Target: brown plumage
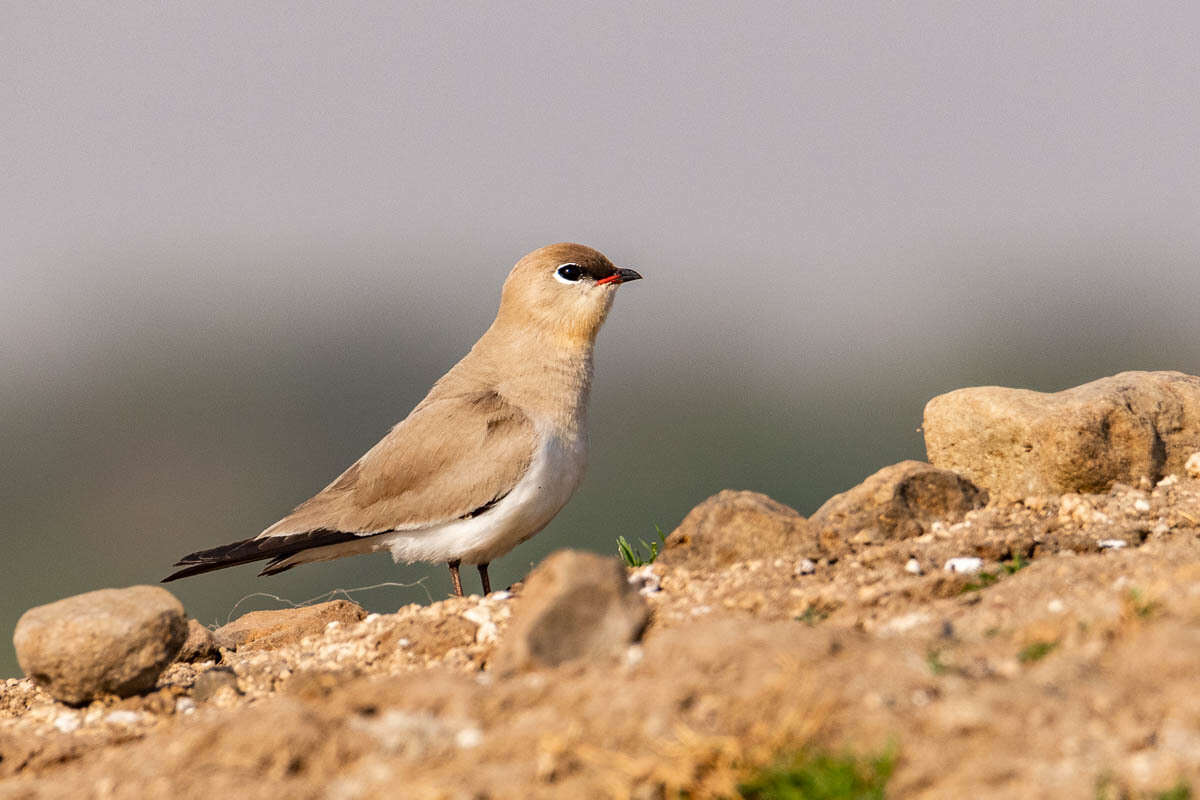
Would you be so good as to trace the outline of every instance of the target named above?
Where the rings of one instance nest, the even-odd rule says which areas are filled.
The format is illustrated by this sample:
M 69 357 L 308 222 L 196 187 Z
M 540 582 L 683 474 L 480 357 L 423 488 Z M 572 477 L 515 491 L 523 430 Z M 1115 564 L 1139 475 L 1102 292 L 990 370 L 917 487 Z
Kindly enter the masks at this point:
M 566 242 L 537 250 L 517 262 L 504 285 L 497 319 L 464 358 L 443 376 L 410 414 L 333 482 L 253 539 L 190 554 L 175 565 L 182 568 L 163 581 L 257 560 L 272 559 L 262 574 L 272 574 L 302 563 L 389 548 L 396 560 L 441 560 L 449 562 L 455 579 L 459 560 L 478 564 L 486 586 L 486 563 L 540 530 L 564 504 L 580 481 L 586 456 L 586 407 L 592 374 L 592 354 L 595 338 L 609 311 L 617 284 L 642 277 L 632 270 L 617 268 L 597 250 Z

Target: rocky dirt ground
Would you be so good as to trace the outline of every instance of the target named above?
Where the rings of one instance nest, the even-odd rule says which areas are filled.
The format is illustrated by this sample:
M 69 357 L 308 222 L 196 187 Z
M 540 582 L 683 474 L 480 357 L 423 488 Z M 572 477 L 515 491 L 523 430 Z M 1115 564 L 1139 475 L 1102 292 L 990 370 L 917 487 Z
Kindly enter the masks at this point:
M 808 518 L 753 492 L 723 492 L 696 507 L 668 538 L 663 554 L 651 565 L 629 570 L 597 557 L 558 553 L 511 590 L 369 615 L 344 600 L 307 609 L 251 614 L 212 634 L 198 630 L 149 692 L 69 707 L 26 678 L 0 685 L 0 798 L 212 798 L 313 798 L 734 797 L 749 774 L 795 752 L 895 753 L 889 797 L 1156 798 L 1200 785 L 1200 462 L 1165 474 L 1130 479 L 1098 494 L 1052 493 L 992 497 L 959 474 L 914 461 L 888 467 Z

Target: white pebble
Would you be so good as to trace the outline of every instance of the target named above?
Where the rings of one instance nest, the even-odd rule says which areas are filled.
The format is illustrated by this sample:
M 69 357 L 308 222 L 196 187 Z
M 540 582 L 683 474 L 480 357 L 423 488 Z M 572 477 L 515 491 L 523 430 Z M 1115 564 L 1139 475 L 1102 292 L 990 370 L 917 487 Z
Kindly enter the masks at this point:
M 1172 474 L 1165 477 L 1157 483 L 1158 488 L 1163 488 L 1172 486 L 1178 483 L 1179 478 L 1176 474 Z
M 813 574 L 816 569 L 816 563 L 810 559 L 806 558 L 798 562 L 794 570 L 794 574 L 803 575 Z
M 1144 513 L 1151 511 L 1151 504 L 1145 498 L 1140 498 L 1134 502 L 1134 509 L 1139 512 Z
M 481 745 L 483 738 L 483 733 L 478 727 L 468 727 L 459 731 L 455 736 L 455 743 L 461 749 L 471 749 Z
M 141 721 L 143 715 L 141 713 L 129 710 L 117 710 L 110 713 L 105 717 L 105 721 L 111 724 L 120 725 L 132 725 Z
M 894 618 L 885 624 L 881 630 L 886 633 L 904 633 L 930 621 L 932 618 L 927 612 L 921 611 L 916 611 Z
M 368 623 L 374 622 L 379 619 L 381 615 L 377 613 L 371 613 L 367 615 L 364 621 Z
M 499 590 L 488 595 L 487 600 L 492 601 L 505 601 L 513 596 L 511 592 L 504 590 Z
M 486 605 L 481 604 L 467 610 L 462 614 L 463 618 L 477 625 L 475 641 L 482 644 L 497 641 L 499 632 L 498 627 L 491 615 L 491 609 Z
M 905 565 L 906 572 L 915 575 L 919 575 L 923 574 L 923 570 L 919 561 L 915 558 L 910 558 Z
M 969 574 L 977 572 L 982 568 L 983 560 L 977 557 L 957 557 L 947 560 L 944 566 L 944 570 L 952 573 Z
M 642 662 L 644 658 L 644 650 L 639 644 L 633 644 L 628 647 L 624 654 L 624 663 L 626 667 L 632 667 L 636 666 Z
M 1120 549 L 1126 547 L 1128 543 L 1124 540 L 1116 539 L 1104 539 L 1097 542 L 1098 546 L 1102 549 Z
M 1188 476 L 1196 479 L 1200 479 L 1200 452 L 1191 454 L 1185 463 L 1185 470 Z
M 59 716 L 54 720 L 53 725 L 59 731 L 65 733 L 69 733 L 73 732 L 79 728 L 81 723 L 78 715 L 73 713 L 66 713 Z
M 1053 598 L 1047 604 L 1047 610 L 1052 613 L 1056 614 L 1061 613 L 1065 610 L 1065 604 L 1059 598 Z
M 652 565 L 646 565 L 632 571 L 627 578 L 628 583 L 632 586 L 643 596 L 649 596 L 661 591 L 661 579 L 655 572 Z
M 177 699 L 175 710 L 177 714 L 190 714 L 194 713 L 197 707 L 195 701 L 189 697 L 181 697 Z

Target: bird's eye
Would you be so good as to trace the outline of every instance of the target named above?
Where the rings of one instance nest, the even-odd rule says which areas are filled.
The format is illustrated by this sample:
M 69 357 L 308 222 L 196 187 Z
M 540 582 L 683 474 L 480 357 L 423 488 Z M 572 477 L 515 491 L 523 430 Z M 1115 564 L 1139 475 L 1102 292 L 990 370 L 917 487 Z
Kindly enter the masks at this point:
M 582 269 L 578 264 L 572 263 L 566 263 L 559 266 L 555 273 L 556 278 L 562 282 L 567 283 L 574 283 L 580 280 L 582 273 Z

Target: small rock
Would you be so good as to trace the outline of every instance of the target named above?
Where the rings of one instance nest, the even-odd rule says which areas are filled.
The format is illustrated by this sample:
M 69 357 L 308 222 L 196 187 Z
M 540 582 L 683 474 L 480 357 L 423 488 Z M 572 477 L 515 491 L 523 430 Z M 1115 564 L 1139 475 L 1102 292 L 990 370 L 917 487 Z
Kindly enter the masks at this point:
M 1047 497 L 1036 495 L 1032 495 L 1027 497 L 1022 501 L 1024 506 L 1029 509 L 1036 512 L 1040 512 L 1045 510 L 1047 506 Z
M 630 585 L 642 596 L 649 596 L 661 591 L 661 579 L 654 570 L 652 565 L 647 564 L 630 572 L 627 578 Z
M 1191 478 L 1196 479 L 1200 479 L 1200 452 L 1195 452 L 1190 455 L 1186 461 L 1184 467 L 1186 474 Z
M 1125 548 L 1128 544 L 1125 540 L 1115 539 L 1104 539 L 1097 542 L 1098 546 L 1102 549 L 1118 549 Z
M 194 619 L 188 619 L 187 636 L 175 660 L 181 662 L 199 662 L 214 659 L 219 656 L 219 650 L 211 630 Z
M 948 572 L 963 574 L 972 574 L 978 572 L 982 568 L 983 560 L 977 557 L 955 557 L 946 561 L 943 569 Z
M 115 725 L 128 726 L 138 724 L 147 718 L 147 715 L 140 712 L 124 709 L 118 709 L 107 714 L 104 718 L 104 722 Z
M 923 570 L 919 561 L 915 558 L 910 558 L 905 565 L 905 571 L 914 575 L 923 575 Z
M 722 568 L 736 562 L 759 558 L 765 553 L 784 553 L 798 551 L 815 557 L 820 553 L 815 532 L 798 512 L 760 493 L 745 491 L 724 490 L 693 508 L 679 525 L 667 538 L 657 563 L 694 569 Z
M 240 694 L 236 674 L 230 669 L 221 667 L 209 670 L 198 676 L 191 688 L 191 695 L 195 702 L 205 702 L 222 690 L 228 688 Z
M 639 639 L 648 622 L 649 610 L 644 600 L 635 592 L 626 579 L 624 567 L 615 559 L 570 550 L 553 553 L 529 575 L 511 623 L 496 653 L 495 662 L 500 673 L 530 668 L 551 667 L 573 659 L 618 656 L 631 643 Z
M 461 749 L 472 749 L 479 746 L 483 740 L 483 732 L 477 727 L 472 726 L 463 728 L 455 734 L 455 744 Z
M 136 586 L 122 589 L 105 589 L 74 596 L 26 611 L 16 626 L 14 641 L 19 663 L 26 674 L 55 698 L 71 704 L 85 703 L 101 694 L 132 695 L 152 688 L 162 670 L 171 662 L 186 638 L 187 626 L 182 605 L 171 593 L 157 586 Z
M 935 465 L 961 473 L 1000 499 L 1017 499 L 1031 494 L 1104 493 L 1115 481 L 1138 486 L 1144 477 L 1154 480 L 1183 468 L 1186 459 L 1200 448 L 1200 378 L 1178 372 L 1126 372 L 1053 394 L 999 387 L 970 387 L 932 398 L 925 408 L 923 426 L 929 460 Z
M 68 712 L 57 716 L 53 722 L 53 727 L 57 730 L 63 733 L 71 733 L 79 729 L 81 725 L 80 715 L 73 712 Z
M 298 642 L 305 637 L 324 633 L 331 622 L 357 623 L 366 617 L 366 612 L 358 605 L 343 599 L 339 599 L 314 605 L 291 609 L 269 610 L 250 612 L 213 632 L 213 637 L 218 646 L 228 649 L 247 650 L 273 649 Z
M 495 642 L 498 638 L 498 626 L 493 616 L 491 607 L 485 603 L 480 603 L 479 605 L 469 608 L 462 613 L 462 617 L 478 626 L 475 635 L 475 641 L 480 644 Z
M 1140 513 L 1146 513 L 1151 510 L 1151 506 L 1148 500 L 1144 498 L 1140 498 L 1134 501 L 1134 510 Z
M 1173 486 L 1178 483 L 1179 479 L 1177 474 L 1172 473 L 1158 481 L 1156 485 L 1159 488 L 1165 488 Z
M 963 519 L 968 511 L 984 507 L 988 494 L 958 474 L 918 461 L 904 461 L 876 472 L 859 485 L 828 500 L 808 520 L 818 531 L 821 545 L 826 551 L 835 552 L 845 549 L 845 543 L 866 544 L 917 537 L 931 531 L 934 522 L 956 522 Z
M 793 573 L 799 575 L 807 575 L 815 573 L 816 569 L 816 563 L 810 559 L 806 558 L 798 562 Z

